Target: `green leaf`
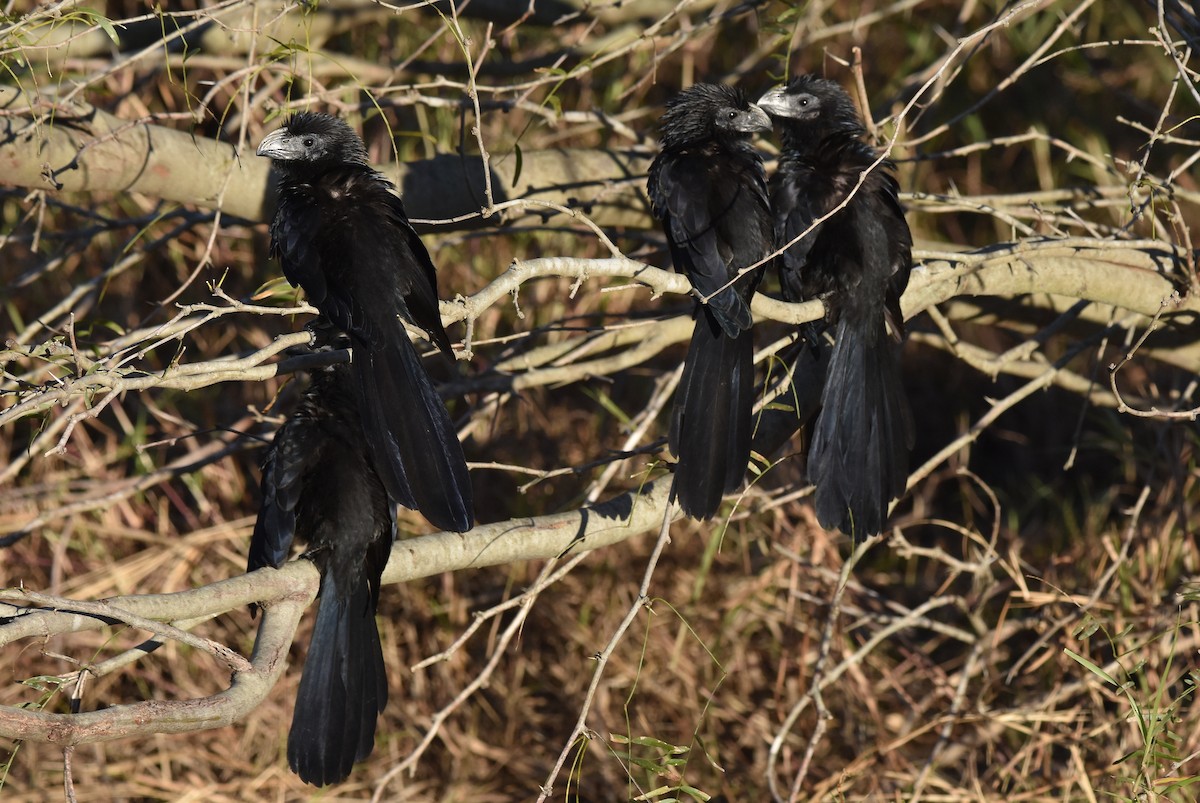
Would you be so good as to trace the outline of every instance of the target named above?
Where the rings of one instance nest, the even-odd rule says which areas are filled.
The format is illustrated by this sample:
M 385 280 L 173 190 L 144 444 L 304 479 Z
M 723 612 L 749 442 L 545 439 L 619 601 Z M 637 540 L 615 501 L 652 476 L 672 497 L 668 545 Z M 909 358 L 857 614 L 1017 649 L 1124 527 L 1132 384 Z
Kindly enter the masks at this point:
M 1167 786 L 1171 789 L 1182 788 L 1200 782 L 1200 775 L 1194 775 L 1190 776 L 1185 776 L 1157 779 L 1154 785 L 1163 785 Z
M 1081 640 L 1088 638 L 1096 633 L 1100 628 L 1099 624 L 1092 616 L 1087 616 L 1082 624 L 1079 625 L 1073 632 L 1074 637 Z
M 1097 665 L 1070 649 L 1064 648 L 1064 652 L 1071 658 L 1114 687 L 1118 688 L 1122 685 L 1115 679 Z
M 118 38 L 115 28 L 110 20 L 103 16 L 97 15 L 97 22 L 101 28 L 108 36 L 114 45 L 120 46 L 119 36 Z
M 776 19 L 776 23 L 782 26 L 791 22 L 792 18 L 798 15 L 801 10 L 798 4 L 782 11 Z
M 686 752 L 689 748 L 676 746 L 656 738 L 648 736 L 633 738 L 633 743 L 640 746 L 657 748 L 666 752 L 673 753 Z
M 82 17 L 101 28 L 115 45 L 120 46 L 120 41 L 113 24 L 108 18 L 96 11 L 91 9 L 78 9 L 77 13 Z
M 624 425 L 628 427 L 631 423 L 631 418 L 622 410 L 618 406 L 603 390 L 595 389 L 585 388 L 584 392 L 601 406 L 605 410 Z M 637 740 L 633 740 L 635 744 L 641 744 Z

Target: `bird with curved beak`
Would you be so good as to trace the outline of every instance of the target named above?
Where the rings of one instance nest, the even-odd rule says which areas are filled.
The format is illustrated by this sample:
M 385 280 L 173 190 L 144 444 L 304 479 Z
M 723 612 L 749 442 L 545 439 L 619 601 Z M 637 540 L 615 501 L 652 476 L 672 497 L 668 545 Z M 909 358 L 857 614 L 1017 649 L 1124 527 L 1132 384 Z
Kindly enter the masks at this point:
M 782 148 L 778 167 L 770 182 L 776 246 L 788 246 L 776 262 L 785 299 L 796 301 L 818 298 L 824 302 L 834 343 L 808 459 L 808 479 L 815 485 L 815 509 L 821 526 L 840 529 L 857 540 L 881 532 L 891 501 L 906 492 L 909 454 L 914 442 L 912 415 L 900 375 L 898 347 L 905 329 L 899 301 L 911 272 L 912 237 L 899 202 L 893 164 L 862 140 L 865 130 L 851 97 L 835 82 L 806 74 L 763 94 L 758 104 L 780 124 Z M 815 223 L 845 202 L 845 206 L 820 223 Z
M 462 532 L 474 525 L 471 483 L 457 432 L 408 335 L 405 322 L 421 329 L 448 356 L 453 352 L 440 318 L 435 268 L 390 181 L 370 167 L 364 142 L 343 120 L 329 115 L 304 111 L 262 140 L 257 155 L 268 157 L 281 177 L 278 208 L 271 226 L 271 255 L 279 258 L 287 280 L 305 289 L 309 301 L 337 328 L 349 336 L 353 351 L 352 372 L 360 390 L 364 435 L 390 495 L 402 505 L 420 511 L 435 527 Z
M 671 98 L 661 119 L 661 150 L 649 169 L 647 189 L 654 215 L 661 221 L 675 269 L 687 275 L 698 298 L 693 334 L 674 401 L 669 436 L 670 450 L 678 457 L 671 494 L 687 515 L 703 520 L 714 516 L 723 495 L 741 485 L 750 456 L 754 378 L 751 300 L 764 268 L 751 268 L 772 252 L 772 233 L 766 181 L 761 158 L 750 142 L 753 134 L 770 129 L 770 118 L 736 87 L 700 83 Z

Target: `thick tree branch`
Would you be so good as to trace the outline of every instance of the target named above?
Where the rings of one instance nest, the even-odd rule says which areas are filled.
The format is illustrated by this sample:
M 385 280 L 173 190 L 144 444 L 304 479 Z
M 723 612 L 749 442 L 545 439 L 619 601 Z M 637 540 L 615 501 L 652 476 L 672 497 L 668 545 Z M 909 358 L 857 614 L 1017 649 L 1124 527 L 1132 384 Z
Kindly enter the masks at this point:
M 275 195 L 267 161 L 249 152 L 239 153 L 233 145 L 145 121 L 126 121 L 79 100 L 65 103 L 27 95 L 16 87 L 0 87 L 0 174 L 6 184 L 56 192 L 133 192 L 203 208 L 220 208 L 223 212 L 251 221 L 269 220 Z M 628 151 L 582 150 L 547 150 L 490 158 L 491 182 L 496 203 L 526 198 L 532 204 L 510 207 L 504 214 L 554 215 L 543 203 L 581 210 L 600 226 L 646 225 L 650 219 L 640 193 L 631 189 L 642 182 L 651 155 Z M 381 167 L 400 186 L 410 217 L 422 220 L 455 220 L 459 226 L 478 225 L 478 214 L 485 204 L 483 162 L 478 156 L 443 155 L 427 160 Z
M 127 616 L 138 621 L 172 622 L 223 613 L 257 602 L 265 609 L 249 670 L 233 672 L 229 688 L 206 698 L 177 701 L 148 701 L 77 714 L 53 714 L 7 706 L 0 707 L 0 737 L 69 744 L 103 741 L 148 733 L 176 733 L 217 727 L 237 721 L 258 706 L 280 676 L 302 612 L 315 596 L 319 582 L 317 570 L 307 560 L 296 560 L 278 570 L 267 569 L 194 590 L 168 594 L 117 597 L 105 602 L 103 617 L 90 604 L 78 605 L 63 599 L 53 609 L 29 607 L 30 596 L 24 591 L 0 591 L 0 647 L 19 639 L 98 629 Z M 669 477 L 596 505 L 569 512 L 482 525 L 464 534 L 438 533 L 400 541 L 394 547 L 382 580 L 388 583 L 405 582 L 446 572 L 561 556 L 600 548 L 657 528 L 661 525 L 670 484 Z
M 916 270 L 902 301 L 906 319 L 931 306 L 959 296 L 1005 296 L 1041 293 L 1108 304 L 1150 316 L 1158 313 L 1161 303 L 1188 282 L 1185 272 L 1187 254 L 1169 243 L 1153 240 L 1036 239 L 996 245 L 965 253 L 915 252 L 922 268 Z M 1172 311 L 1186 320 L 1200 314 L 1200 299 L 1188 296 Z
M 1152 317 L 1183 283 L 1183 252 L 1161 241 L 1102 241 L 1082 240 L 1031 240 L 962 253 L 918 252 L 917 258 L 927 260 L 914 273 L 902 301 L 906 318 L 959 296 L 1008 296 L 1043 293 L 1113 305 Z M 308 341 L 305 332 L 280 337 L 266 347 L 240 357 L 176 365 L 152 375 L 131 367 L 81 371 L 75 376 L 58 377 L 52 385 L 33 392 L 0 413 L 0 426 L 85 394 L 113 393 L 154 388 L 196 389 L 228 381 L 262 380 L 286 371 L 290 367 L 266 361 L 288 347 Z M 494 304 L 515 295 L 526 282 L 543 277 L 630 279 L 651 289 L 654 294 L 689 294 L 690 285 L 684 276 L 624 258 L 592 259 L 554 257 L 518 262 L 474 295 L 441 304 L 445 323 L 472 319 Z M 686 334 L 682 330 L 633 345 L 634 354 L 565 366 L 534 369 L 547 372 L 541 379 L 528 374 L 518 383 L 523 387 L 572 381 L 627 368 L 657 353 Z M 751 304 L 757 318 L 799 325 L 823 315 L 820 301 L 789 304 L 758 293 Z M 1188 295 L 1163 313 L 1164 322 L 1194 323 L 1200 310 L 1200 298 Z M 181 335 L 192 327 L 177 327 Z

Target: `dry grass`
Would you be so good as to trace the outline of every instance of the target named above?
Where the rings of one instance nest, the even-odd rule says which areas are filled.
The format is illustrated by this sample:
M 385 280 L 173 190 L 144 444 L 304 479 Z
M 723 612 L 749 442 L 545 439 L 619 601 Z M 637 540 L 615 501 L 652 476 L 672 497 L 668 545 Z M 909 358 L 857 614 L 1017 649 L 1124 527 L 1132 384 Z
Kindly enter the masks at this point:
M 769 780 L 785 798 L 863 800 L 1193 800 L 1200 771 L 1200 718 L 1194 696 L 1200 647 L 1200 439 L 1193 423 L 1135 419 L 1103 403 L 1104 366 L 1121 355 L 1126 328 L 1106 333 L 1086 316 L 1040 349 L 1047 362 L 1081 339 L 1098 340 L 1070 369 L 1101 381 L 1092 404 L 1057 388 L 1027 397 L 918 485 L 896 510 L 893 535 L 864 554 L 837 597 L 851 545 L 818 527 L 802 494 L 802 458 L 790 453 L 736 509 L 711 525 L 679 524 L 653 578 L 650 600 L 608 662 L 588 720 L 590 739 L 575 746 L 552 799 L 590 801 L 689 799 L 770 800 Z M 375 752 L 344 785 L 318 793 L 288 772 L 283 750 L 309 625 L 297 637 L 292 668 L 252 717 L 228 728 L 78 746 L 68 758 L 78 800 L 322 800 L 531 801 L 572 733 L 599 652 L 633 603 L 654 541 L 650 534 L 597 553 L 540 594 L 486 686 L 449 717 L 411 775 L 384 779 L 491 657 L 513 611 L 497 616 L 445 661 L 414 672 L 409 667 L 448 648 L 479 613 L 518 595 L 538 577 L 539 564 L 470 571 L 385 589 L 379 619 L 392 685 Z M 1057 31 L 1076 4 L 1050 4 L 987 40 L 900 142 L 902 185 L 958 199 L 912 198 L 910 219 L 921 242 L 975 247 L 1020 236 L 1160 236 L 1179 243 L 1199 220 L 1190 170 L 1175 176 L 1161 217 L 1132 218 L 1128 188 L 1142 155 L 1151 184 L 1192 157 L 1196 104 L 1185 95 L 1164 115 L 1174 64 L 1145 39 L 1151 6 L 1097 2 L 1050 47 L 1126 41 L 1063 54 L 1026 75 L 1019 66 Z M 35 455 L 0 490 L 0 535 L 46 521 L 1 552 L 0 587 L 20 585 L 78 599 L 191 589 L 241 573 L 257 498 L 256 450 L 296 391 L 273 381 L 126 395 L 73 430 L 64 455 Z M 188 219 L 144 196 L 69 198 L 7 189 L 3 197 L 5 305 L 16 335 L 72 290 L 133 251 L 143 258 L 75 308 L 74 335 L 83 348 L 172 312 L 162 300 L 211 301 L 210 280 L 236 298 L 248 298 L 277 273 L 265 257 L 265 227 Z M 661 100 L 692 76 L 763 85 L 792 42 L 794 67 L 851 79 L 834 61 L 862 44 L 872 103 L 900 108 L 948 47 L 942 37 L 963 37 L 992 19 L 973 4 L 926 2 L 914 12 L 866 2 L 857 13 L 885 15 L 856 29 L 838 27 L 840 10 L 806 21 L 773 4 L 705 26 L 700 10 L 667 30 L 693 31 L 677 51 L 633 50 L 611 64 L 564 79 L 555 92 L 564 109 L 625 110 L 620 122 L 648 139 Z M 468 459 L 544 470 L 593 462 L 626 438 L 625 420 L 648 406 L 654 380 L 678 364 L 678 349 L 621 374 L 525 392 L 489 408 L 480 397 L 468 400 L 484 422 L 467 445 Z M 476 322 L 477 359 L 464 373 L 481 372 L 511 352 L 567 337 L 559 328 L 686 306 L 586 284 L 573 298 L 569 280 L 544 280 L 522 289 L 519 307 L 497 305 Z M 954 356 L 935 324 L 919 318 L 904 359 L 918 430 L 917 466 L 1027 381 L 983 377 Z M 603 254 L 592 235 L 550 226 L 430 234 L 444 295 L 478 290 L 517 257 Z M 146 635 L 116 629 L 12 644 L 0 660 L 0 703 L 67 712 L 69 689 L 56 690 L 52 679 L 140 642 Z M 146 659 L 84 686 L 83 708 L 212 694 L 226 685 L 225 670 L 208 657 L 169 643 Z M 200 60 L 184 74 L 144 62 L 95 80 L 88 97 L 123 118 L 179 112 L 231 69 Z M 527 473 L 475 470 L 480 518 L 489 522 L 579 506 L 600 468 L 549 478 L 520 493 Z M 435 15 L 375 18 L 331 39 L 327 48 L 378 63 L 436 35 L 424 62 L 461 63 L 461 51 Z M 483 135 L 491 150 L 634 145 L 618 131 L 593 122 L 545 126 L 535 114 L 516 110 L 486 114 Z M 990 305 L 953 327 L 961 338 L 998 353 L 1026 341 L 1049 320 L 1037 298 Z M 4 801 L 41 801 L 63 795 L 64 753 L 57 746 L 21 743 L 0 772 Z M 261 346 L 300 323 L 274 316 L 234 316 L 188 334 L 186 359 L 209 359 Z M 450 151 L 462 132 L 453 110 L 416 104 L 393 109 L 404 159 Z M 1131 394 L 1194 407 L 1194 376 L 1146 359 L 1122 375 Z M 549 33 L 525 23 L 499 37 L 505 52 L 530 58 L 568 40 L 595 43 L 622 26 L 577 24 Z M 62 410 L 0 426 L 0 452 L 15 462 Z M 248 612 L 234 611 L 197 630 L 248 655 L 256 630 Z M 248 115 L 251 141 L 268 128 L 260 109 L 244 108 L 237 80 L 213 99 L 212 109 Z M 654 231 L 615 231 L 624 253 L 665 265 Z M 232 448 L 201 468 L 129 486 L 190 453 Z M 6 358 L 6 372 L 48 381 L 53 363 Z M 1099 189 L 1087 204 L 1029 196 L 1081 184 Z M 306 88 L 326 101 L 357 105 L 358 93 L 316 83 Z M 634 486 L 650 458 L 634 458 L 606 493 Z M 1019 78 L 999 99 L 957 119 L 1010 74 Z M 1178 139 L 1144 148 L 1160 114 Z M 177 358 L 174 342 L 145 356 L 148 371 Z M 101 57 L 68 63 L 69 73 L 94 74 L 107 61 Z M 373 154 L 387 159 L 386 135 L 372 122 Z M 916 148 L 906 144 L 947 123 L 947 132 Z M 1002 143 L 1034 126 L 1049 138 Z M 218 133 L 213 114 L 195 128 L 200 136 Z M 89 508 L 59 515 L 62 506 L 90 498 Z M 760 343 L 783 332 L 765 325 Z M 462 23 L 478 38 L 484 23 Z

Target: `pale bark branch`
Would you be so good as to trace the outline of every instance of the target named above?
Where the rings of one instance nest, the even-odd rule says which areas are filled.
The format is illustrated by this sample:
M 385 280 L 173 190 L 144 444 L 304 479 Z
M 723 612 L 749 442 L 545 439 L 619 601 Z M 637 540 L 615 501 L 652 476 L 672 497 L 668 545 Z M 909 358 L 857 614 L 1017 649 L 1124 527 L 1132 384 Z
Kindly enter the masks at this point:
M 77 714 L 53 714 L 0 705 L 0 737 L 66 744 L 106 741 L 139 734 L 188 732 L 222 726 L 241 719 L 259 705 L 284 670 L 290 645 L 304 609 L 316 595 L 320 577 L 310 562 L 298 559 L 277 570 L 266 569 L 201 588 L 176 593 L 119 597 L 105 601 L 102 617 L 92 604 L 38 597 L 38 604 L 53 604 L 53 609 L 29 606 L 29 594 L 20 591 L 0 592 L 0 647 L 19 639 L 98 629 L 128 619 L 169 623 L 232 611 L 257 602 L 265 611 L 248 670 L 233 671 L 229 688 L 204 698 L 174 701 L 146 701 Z M 667 478 L 596 505 L 569 512 L 480 525 L 466 534 L 437 533 L 397 542 L 383 576 L 385 583 L 400 583 L 447 572 L 527 560 L 548 559 L 607 546 L 651 530 L 662 524 L 670 482 Z M 163 637 L 174 638 L 173 628 L 162 628 Z
M 144 120 L 126 121 L 80 100 L 67 103 L 32 97 L 13 87 L 0 87 L 0 173 L 5 184 L 55 192 L 136 192 L 160 199 L 223 212 L 250 221 L 266 221 L 272 212 L 275 193 L 267 160 L 228 144 Z M 539 201 L 579 210 L 600 226 L 647 225 L 651 219 L 639 189 L 652 155 L 635 151 L 566 149 L 526 152 L 519 161 L 509 153 L 489 159 L 492 194 L 497 204 L 521 198 L 532 203 L 505 209 L 505 216 L 554 214 Z M 485 203 L 483 161 L 478 155 L 441 155 L 432 159 L 379 166 L 400 187 L 409 215 L 416 220 L 455 221 L 454 227 L 476 226 Z
M 1007 296 L 1041 293 L 1108 304 L 1150 316 L 1156 315 L 1183 280 L 1180 268 L 1184 256 L 1178 249 L 1159 241 L 1036 240 L 1000 245 L 965 253 L 917 252 L 926 261 L 914 273 L 902 302 L 906 318 L 960 296 Z M 308 341 L 306 332 L 281 336 L 267 346 L 245 356 L 178 365 L 150 375 L 132 367 L 90 370 L 37 391 L 0 413 L 0 426 L 85 394 L 164 388 L 192 390 L 223 382 L 263 380 L 277 375 L 290 366 L 266 361 L 288 348 Z M 624 258 L 594 259 L 550 257 L 516 263 L 473 296 L 442 303 L 443 322 L 450 323 L 475 318 L 485 309 L 512 296 L 528 281 L 544 277 L 630 279 L 658 294 L 689 294 L 691 285 L 684 276 Z M 528 374 L 517 383 L 522 387 L 571 381 L 631 367 L 686 335 L 681 328 L 659 339 L 638 341 L 636 356 L 536 370 L 544 372 L 538 379 Z M 758 294 L 751 305 L 757 319 L 799 324 L 819 319 L 823 313 L 821 302 L 787 303 Z M 1200 298 L 1188 295 L 1164 311 L 1164 320 L 1192 321 L 1200 311 Z M 179 337 L 190 328 L 176 325 L 173 330 Z

